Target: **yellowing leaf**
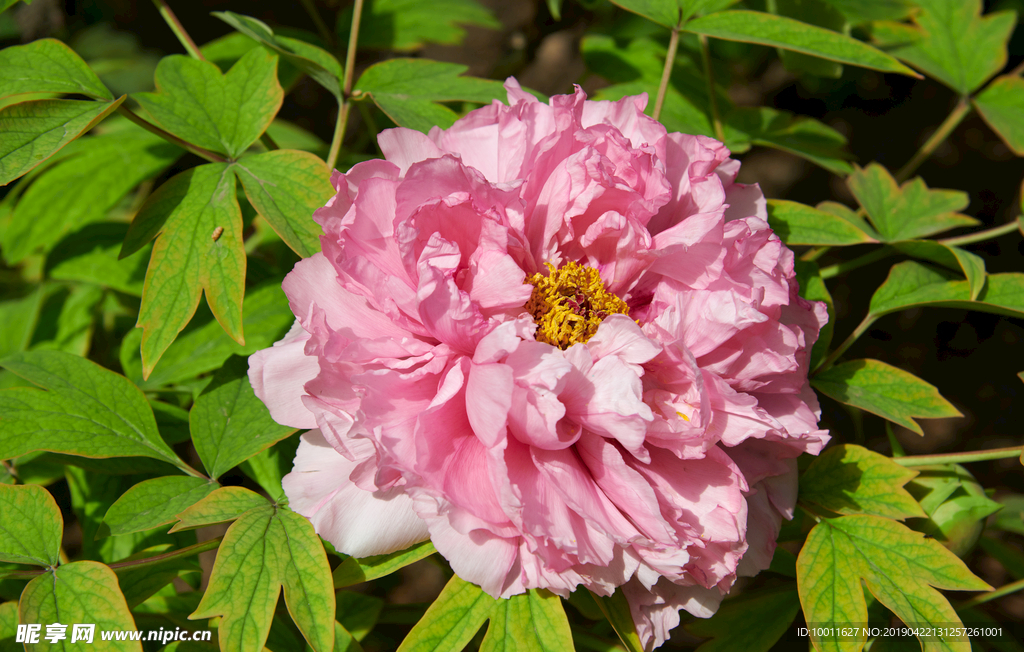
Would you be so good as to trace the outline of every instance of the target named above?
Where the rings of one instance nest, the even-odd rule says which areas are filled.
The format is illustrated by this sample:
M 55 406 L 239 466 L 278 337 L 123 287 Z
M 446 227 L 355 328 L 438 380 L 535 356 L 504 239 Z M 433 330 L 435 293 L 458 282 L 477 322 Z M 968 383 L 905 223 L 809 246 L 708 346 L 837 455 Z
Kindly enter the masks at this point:
M 921 517 L 925 515 L 921 507 L 903 486 L 918 474 L 884 456 L 857 445 L 845 444 L 829 448 L 811 463 L 800 477 L 799 500 L 842 514 L 873 514 L 892 518 Z
M 573 649 L 573 641 L 568 621 L 559 597 L 545 590 L 532 589 L 527 592 L 510 598 L 497 600 L 490 617 L 490 624 L 480 648 L 481 652 L 516 652 L 523 650 L 534 652 L 561 652 Z
M 0 484 L 0 506 L 3 512 L 3 522 L 0 526 L 0 561 L 45 566 L 56 566 L 59 562 L 59 553 L 63 531 L 62 515 L 55 501 L 47 490 L 38 486 Z
M 436 550 L 431 542 L 427 541 L 415 545 L 403 551 L 360 559 L 354 558 L 348 558 L 335 570 L 333 576 L 334 588 L 341 588 L 383 577 L 408 565 L 434 554 Z
M 432 652 L 436 650 L 462 650 L 472 639 L 481 626 L 490 616 L 495 607 L 496 600 L 483 592 L 480 587 L 462 580 L 457 576 L 453 576 L 437 598 L 398 648 L 398 652 Z

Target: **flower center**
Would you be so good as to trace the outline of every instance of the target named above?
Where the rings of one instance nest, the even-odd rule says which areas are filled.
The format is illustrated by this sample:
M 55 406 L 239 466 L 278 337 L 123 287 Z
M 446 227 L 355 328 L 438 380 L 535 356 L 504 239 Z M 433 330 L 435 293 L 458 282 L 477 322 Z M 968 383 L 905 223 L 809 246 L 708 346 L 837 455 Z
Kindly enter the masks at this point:
M 546 262 L 549 272 L 547 276 L 537 273 L 525 280 L 535 287 L 525 307 L 538 325 L 536 340 L 550 344 L 564 350 L 573 344 L 586 342 L 596 333 L 600 323 L 611 314 L 628 314 L 629 308 L 623 300 L 607 291 L 596 269 L 570 262 L 558 269 Z

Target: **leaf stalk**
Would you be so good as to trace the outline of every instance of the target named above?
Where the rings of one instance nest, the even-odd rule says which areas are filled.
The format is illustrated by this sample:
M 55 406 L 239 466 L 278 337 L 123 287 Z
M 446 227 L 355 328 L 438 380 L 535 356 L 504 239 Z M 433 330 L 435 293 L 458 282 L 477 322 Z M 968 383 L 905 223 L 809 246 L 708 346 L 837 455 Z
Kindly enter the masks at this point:
M 971 109 L 971 105 L 967 96 L 962 96 L 953 110 L 908 162 L 895 175 L 896 181 L 901 184 L 908 179 L 917 169 L 951 133 L 967 115 Z
M 698 37 L 700 45 L 702 61 L 707 88 L 710 113 L 715 136 L 719 141 L 724 142 L 725 138 L 724 130 L 718 105 L 711 62 L 710 50 L 707 36 L 699 33 Z
M 664 66 L 657 93 L 652 116 L 655 120 L 658 120 L 663 106 L 677 51 L 679 39 L 679 28 L 677 27 L 672 29 Z
M 905 456 L 893 458 L 894 462 L 903 466 L 912 467 L 958 463 L 964 463 L 1011 458 L 1020 456 L 1024 450 L 1021 446 L 955 453 Z
M 876 317 L 869 313 L 849 336 L 823 361 L 819 364 L 817 368 L 812 372 L 812 376 L 825 371 L 831 367 L 839 357 L 841 357 L 845 352 L 874 322 Z
M 158 11 L 190 56 L 198 60 L 205 60 L 200 50 L 171 9 L 165 0 L 152 0 Z
M 363 0 L 355 0 L 353 8 L 353 14 L 346 56 L 342 89 L 343 100 L 339 108 L 339 113 L 326 164 L 330 170 L 335 169 L 343 141 L 352 102 L 351 96 L 354 79 L 354 70 L 359 30 L 363 5 Z
M 150 567 L 171 560 L 193 556 L 217 548 L 224 537 L 217 537 L 178 550 L 150 557 L 107 564 L 113 571 L 126 568 L 135 569 Z M 0 573 L 0 579 L 30 579 L 51 571 L 48 569 L 39 569 L 37 570 L 19 570 Z
M 939 240 L 940 243 L 949 246 L 959 246 L 981 242 L 1001 236 L 1005 234 L 1013 232 L 1019 229 L 1021 224 L 1019 220 L 1014 221 L 1003 225 L 982 231 L 971 233 L 961 236 Z

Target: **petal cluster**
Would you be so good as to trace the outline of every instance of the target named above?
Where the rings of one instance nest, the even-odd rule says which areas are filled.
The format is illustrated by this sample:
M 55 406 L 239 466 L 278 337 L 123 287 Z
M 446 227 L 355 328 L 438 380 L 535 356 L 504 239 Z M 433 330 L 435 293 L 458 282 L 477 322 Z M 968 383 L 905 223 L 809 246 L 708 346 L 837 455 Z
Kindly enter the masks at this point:
M 331 180 L 338 193 L 314 215 L 323 230 L 322 252 L 297 264 L 283 284 L 297 323 L 282 341 L 250 358 L 251 384 L 277 421 L 307 430 L 284 486 L 292 508 L 311 519 L 320 534 L 345 553 L 360 556 L 388 553 L 429 537 L 461 577 L 500 597 L 542 587 L 564 596 L 581 586 L 604 596 L 622 586 L 645 646 L 658 646 L 679 621 L 678 609 L 708 617 L 737 578 L 768 567 L 782 518 L 791 517 L 796 495 L 795 457 L 818 452 L 828 439 L 817 426 L 818 406 L 806 380 L 809 351 L 827 317 L 824 305 L 799 298 L 792 255 L 766 224 L 765 202 L 757 186 L 734 183 L 739 166 L 722 144 L 707 137 L 670 133 L 643 113 L 646 96 L 611 102 L 588 101 L 581 90 L 541 103 L 509 80 L 509 105 L 497 102 L 468 114 L 448 130 L 389 129 L 378 138 L 385 158 L 361 163 Z M 626 303 L 628 314 L 604 314 L 593 336 L 560 347 L 538 340 L 535 319 L 525 308 L 534 288 L 527 280 L 570 264 L 597 271 L 606 292 Z

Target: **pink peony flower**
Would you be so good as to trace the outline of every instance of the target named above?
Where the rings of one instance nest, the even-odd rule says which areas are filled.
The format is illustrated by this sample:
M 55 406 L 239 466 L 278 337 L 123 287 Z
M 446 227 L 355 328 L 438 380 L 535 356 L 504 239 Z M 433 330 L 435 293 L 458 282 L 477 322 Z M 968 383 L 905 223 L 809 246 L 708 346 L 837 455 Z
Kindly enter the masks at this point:
M 587 101 L 582 90 L 541 103 L 508 80 L 509 101 L 474 110 L 447 130 L 388 129 L 378 139 L 386 160 L 367 161 L 331 178 L 338 194 L 315 213 L 324 251 L 298 263 L 283 284 L 298 321 L 283 341 L 250 357 L 250 379 L 256 392 L 280 423 L 307 430 L 284 486 L 292 507 L 342 552 L 360 557 L 397 551 L 429 537 L 459 576 L 498 598 L 541 587 L 565 596 L 581 585 L 603 596 L 622 586 L 644 645 L 656 648 L 679 621 L 679 608 L 704 618 L 712 614 L 738 575 L 752 575 L 769 566 L 782 518 L 791 518 L 796 496 L 795 457 L 819 452 L 829 437 L 817 428 L 818 404 L 806 380 L 809 351 L 827 317 L 824 305 L 799 298 L 792 254 L 769 229 L 760 188 L 733 182 L 740 164 L 715 139 L 671 133 L 644 114 L 645 95 L 614 102 Z

